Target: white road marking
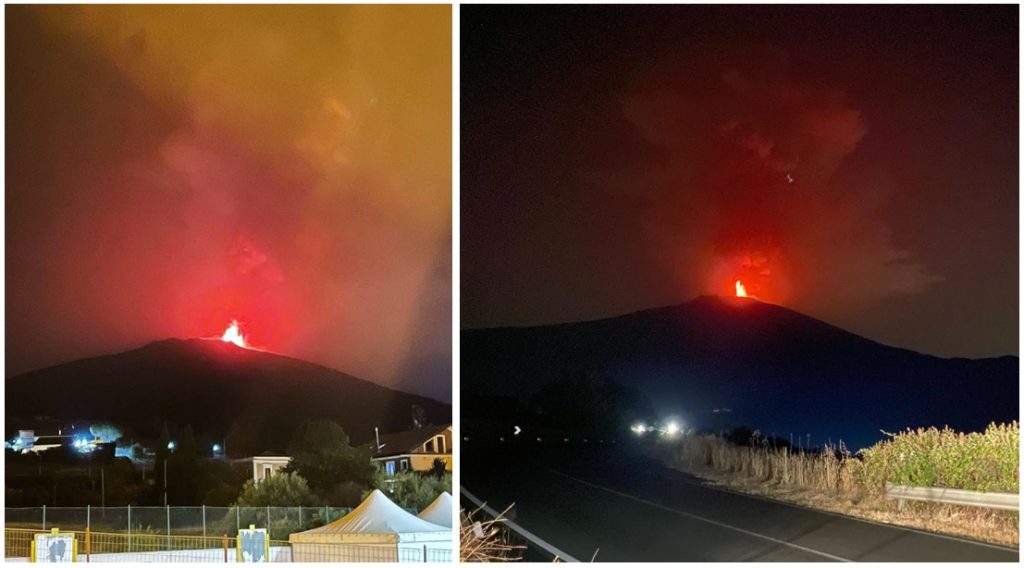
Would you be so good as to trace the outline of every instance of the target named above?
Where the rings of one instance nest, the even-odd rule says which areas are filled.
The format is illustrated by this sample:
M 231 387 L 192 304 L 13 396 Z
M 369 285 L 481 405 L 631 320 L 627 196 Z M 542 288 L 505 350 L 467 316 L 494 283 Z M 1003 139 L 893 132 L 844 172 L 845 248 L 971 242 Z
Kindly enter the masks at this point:
M 551 473 L 571 480 L 581 484 L 650 506 L 686 517 L 767 541 L 799 550 L 836 561 L 845 562 L 853 562 L 852 560 L 813 549 L 727 524 L 673 508 L 624 493 L 591 483 L 557 471 L 548 469 Z
M 567 562 L 580 562 L 578 560 L 535 535 L 509 519 L 504 519 L 503 523 L 519 535 L 551 554 Z M 493 517 L 497 517 L 499 513 L 476 497 L 465 488 L 460 486 L 460 495 L 465 496 L 478 507 L 482 508 L 486 512 Z

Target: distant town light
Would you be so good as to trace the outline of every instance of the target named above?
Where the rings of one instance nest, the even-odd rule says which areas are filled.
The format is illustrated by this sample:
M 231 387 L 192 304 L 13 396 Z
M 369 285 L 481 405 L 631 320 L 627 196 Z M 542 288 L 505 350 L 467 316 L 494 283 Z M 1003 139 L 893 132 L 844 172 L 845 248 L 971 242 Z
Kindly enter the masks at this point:
M 675 421 L 669 422 L 666 426 L 666 431 L 665 429 L 666 434 L 671 436 L 676 434 L 679 430 L 679 426 Z
M 647 431 L 647 427 L 642 423 L 638 423 L 631 426 L 631 431 L 638 435 L 641 435 Z
M 221 448 L 220 444 L 214 444 L 213 447 L 213 452 L 215 453 L 219 453 L 221 452 Z
M 84 437 L 75 437 L 72 441 L 72 448 L 80 453 L 88 453 L 94 450 L 94 446 L 88 438 Z
M 172 440 L 173 441 L 169 441 L 167 445 L 167 449 L 172 451 L 175 449 L 176 445 L 174 441 Z

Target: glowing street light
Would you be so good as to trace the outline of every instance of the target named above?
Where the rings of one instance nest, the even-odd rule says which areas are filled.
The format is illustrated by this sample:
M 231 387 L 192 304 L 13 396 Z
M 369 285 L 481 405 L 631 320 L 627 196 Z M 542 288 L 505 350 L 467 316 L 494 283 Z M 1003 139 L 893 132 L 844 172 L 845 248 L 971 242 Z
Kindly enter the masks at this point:
M 642 435 L 647 431 L 647 427 L 642 423 L 638 423 L 631 426 L 631 431 L 638 435 Z
M 172 440 L 173 441 L 169 441 L 167 445 L 167 449 L 173 451 L 175 450 L 176 446 L 175 442 Z
M 667 435 L 672 436 L 679 432 L 679 426 L 676 422 L 672 421 L 667 424 L 665 431 Z

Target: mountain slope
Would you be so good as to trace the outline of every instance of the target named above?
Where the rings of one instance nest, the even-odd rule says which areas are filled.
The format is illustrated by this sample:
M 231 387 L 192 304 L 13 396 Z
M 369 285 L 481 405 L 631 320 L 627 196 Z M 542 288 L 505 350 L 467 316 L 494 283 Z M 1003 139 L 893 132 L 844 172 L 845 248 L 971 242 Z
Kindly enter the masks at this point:
M 412 404 L 420 405 L 433 423 L 450 423 L 451 406 L 425 397 L 395 391 L 319 365 L 271 353 L 245 349 L 221 341 L 168 339 L 122 353 L 79 360 L 11 377 L 6 382 L 6 420 L 8 431 L 22 426 L 33 417 L 44 416 L 74 421 L 105 420 L 133 429 L 140 436 L 158 437 L 164 420 L 180 426 L 191 424 L 198 435 L 218 439 L 225 435 L 233 422 L 243 416 L 263 427 L 272 447 L 283 450 L 296 424 L 308 418 L 327 418 L 338 422 L 355 442 L 371 439 L 375 425 L 383 432 L 409 429 Z
M 938 358 L 883 345 L 782 307 L 753 300 L 704 296 L 683 304 L 594 321 L 534 327 L 467 330 L 462 333 L 462 388 L 482 395 L 517 395 L 521 398 L 562 377 L 583 373 L 638 387 L 649 398 L 661 416 L 676 416 L 696 427 L 719 428 L 745 424 L 782 437 L 811 435 L 812 443 L 842 438 L 852 446 L 866 445 L 882 437 L 881 431 L 933 425 L 970 429 L 983 428 L 989 421 L 1017 419 L 1018 359 L 1014 357 L 975 360 Z M 730 412 L 713 412 L 726 407 Z

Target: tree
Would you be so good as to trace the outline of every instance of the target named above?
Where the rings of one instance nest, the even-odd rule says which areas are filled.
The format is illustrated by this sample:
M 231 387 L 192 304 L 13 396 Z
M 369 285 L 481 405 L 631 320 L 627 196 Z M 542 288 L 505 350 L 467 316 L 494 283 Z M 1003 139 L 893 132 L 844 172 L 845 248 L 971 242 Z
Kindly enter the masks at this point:
M 89 427 L 90 433 L 101 440 L 105 443 L 110 443 L 115 442 L 123 436 L 122 432 L 115 425 L 108 423 L 102 423 L 98 424 L 95 424 Z
M 434 477 L 441 478 L 447 473 L 447 463 L 444 459 L 440 458 L 435 458 L 433 461 L 431 470 L 430 472 Z
M 186 425 L 181 434 L 181 438 L 167 458 L 169 504 L 192 505 L 200 502 L 206 490 L 207 483 L 206 474 L 199 458 L 198 446 L 191 425 Z
M 297 473 L 306 479 L 311 489 L 324 499 L 330 501 L 330 496 L 337 486 L 354 483 L 366 487 L 370 486 L 375 471 L 368 449 L 350 447 L 348 436 L 340 426 L 332 421 L 311 419 L 305 421 L 297 428 L 289 448 L 290 461 L 283 471 Z
M 246 457 L 256 455 L 262 451 L 264 446 L 260 431 L 260 424 L 256 419 L 242 417 L 233 422 L 225 439 L 225 450 L 230 457 Z
M 241 493 L 235 502 L 235 506 L 244 507 L 285 507 L 314 506 L 318 504 L 318 500 L 305 479 L 297 473 L 280 472 L 257 483 L 250 479 L 244 485 Z
M 404 508 L 414 510 L 418 512 L 423 510 L 443 492 L 451 493 L 452 487 L 452 474 L 447 472 L 440 477 L 422 474 L 410 471 L 400 472 L 394 475 L 387 475 L 379 469 L 373 480 L 373 487 L 379 489 L 389 497 L 395 503 Z
M 538 415 L 539 422 L 545 427 L 580 436 L 617 436 L 636 420 L 654 414 L 650 403 L 638 389 L 632 386 L 624 386 L 608 378 L 579 371 L 564 375 L 554 382 L 546 385 L 533 398 L 533 405 Z

